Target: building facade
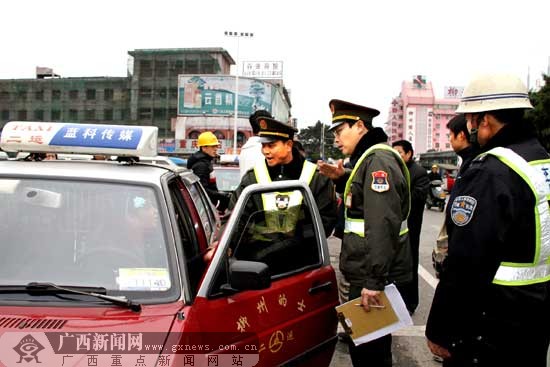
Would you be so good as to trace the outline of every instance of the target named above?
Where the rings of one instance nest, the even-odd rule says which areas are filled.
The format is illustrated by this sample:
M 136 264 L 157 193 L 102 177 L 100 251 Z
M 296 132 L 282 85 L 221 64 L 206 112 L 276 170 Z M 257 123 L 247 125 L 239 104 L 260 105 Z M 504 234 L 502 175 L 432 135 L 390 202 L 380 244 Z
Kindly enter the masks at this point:
M 385 125 L 385 130 L 392 142 L 403 139 L 410 141 L 415 149 L 415 155 L 429 151 L 443 151 L 450 150 L 449 133 L 446 127 L 447 123 L 454 115 L 459 102 L 462 88 L 450 87 L 445 87 L 444 96 L 447 98 L 436 98 L 431 81 L 426 81 L 425 77 L 419 75 L 414 77 L 412 81 L 403 81 L 400 94 L 392 100 L 388 115 L 388 120 Z
M 221 115 L 195 115 L 178 114 L 179 75 L 229 75 L 231 66 L 236 63 L 226 50 L 219 48 L 183 48 L 181 49 L 140 49 L 129 51 L 128 77 L 89 77 L 63 78 L 51 73 L 46 76 L 42 74 L 45 68 L 37 68 L 37 79 L 8 79 L 0 80 L 0 130 L 9 120 L 30 121 L 52 121 L 86 123 L 124 124 L 157 126 L 159 130 L 159 145 L 161 152 L 177 152 L 184 153 L 189 150 L 188 140 L 196 139 L 197 134 L 206 130 L 217 130 L 219 137 L 225 139 L 233 139 L 233 125 L 226 123 L 220 128 L 215 126 L 219 120 Z M 290 100 L 284 87 L 282 83 L 272 85 L 285 99 L 281 115 L 286 115 L 286 121 L 290 116 Z M 242 142 L 252 133 L 247 119 L 243 116 L 238 133 Z M 187 117 L 191 117 L 184 127 L 183 135 L 176 140 L 177 121 Z M 225 118 L 233 115 L 232 111 L 221 116 Z M 227 92 L 233 94 L 235 91 L 233 87 Z M 223 141 L 221 146 L 229 144 Z

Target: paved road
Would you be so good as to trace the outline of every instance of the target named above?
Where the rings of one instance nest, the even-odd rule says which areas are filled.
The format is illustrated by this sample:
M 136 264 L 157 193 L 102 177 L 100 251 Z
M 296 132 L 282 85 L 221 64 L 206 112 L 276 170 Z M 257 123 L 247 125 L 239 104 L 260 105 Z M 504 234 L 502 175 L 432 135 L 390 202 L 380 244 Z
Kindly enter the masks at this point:
M 445 214 L 435 210 L 424 210 L 424 220 L 420 242 L 420 265 L 419 272 L 420 304 L 412 318 L 414 323 L 412 327 L 401 330 L 393 334 L 393 355 L 395 367 L 438 367 L 442 365 L 434 361 L 426 345 L 424 334 L 426 320 L 437 283 L 431 263 L 431 252 Z M 330 367 L 352 366 L 346 344 L 338 342 Z M 338 258 L 340 250 L 340 240 L 332 236 L 329 240 L 329 246 L 331 257 L 331 261 L 335 269 L 338 269 Z

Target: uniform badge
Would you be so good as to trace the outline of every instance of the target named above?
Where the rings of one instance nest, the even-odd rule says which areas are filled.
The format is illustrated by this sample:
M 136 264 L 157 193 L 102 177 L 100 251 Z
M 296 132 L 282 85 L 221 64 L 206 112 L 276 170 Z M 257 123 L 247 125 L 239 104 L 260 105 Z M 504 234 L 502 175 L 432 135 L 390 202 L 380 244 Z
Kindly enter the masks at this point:
M 267 127 L 267 123 L 264 119 L 260 119 L 262 120 L 259 120 L 259 124 L 260 128 L 265 130 Z
M 389 190 L 390 186 L 387 179 L 388 177 L 388 173 L 384 171 L 376 171 L 372 173 L 373 180 L 371 185 L 371 189 L 374 191 L 379 192 L 384 192 Z
M 475 209 L 477 205 L 477 200 L 470 196 L 459 196 L 454 199 L 450 211 L 453 222 L 458 226 L 464 226 L 468 224 L 471 220 L 473 216 Z
M 289 203 L 290 199 L 289 195 L 279 194 L 277 194 L 275 200 L 277 209 L 282 210 L 284 210 L 288 208 Z

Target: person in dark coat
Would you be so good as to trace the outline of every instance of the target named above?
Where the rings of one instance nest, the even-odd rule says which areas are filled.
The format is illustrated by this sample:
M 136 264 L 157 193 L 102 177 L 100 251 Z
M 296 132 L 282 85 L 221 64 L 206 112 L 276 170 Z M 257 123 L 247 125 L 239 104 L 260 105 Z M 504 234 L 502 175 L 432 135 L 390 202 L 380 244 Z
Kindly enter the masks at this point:
M 459 169 L 456 180 L 458 181 L 464 172 L 466 171 L 474 157 L 479 153 L 479 146 L 477 142 L 471 142 L 466 120 L 463 114 L 458 114 L 448 121 L 446 126 L 449 130 L 449 139 L 452 148 L 461 159 L 461 163 Z
M 200 134 L 197 141 L 199 151 L 190 156 L 187 162 L 187 168 L 192 170 L 199 178 L 202 185 L 205 189 L 210 199 L 220 212 L 224 212 L 227 207 L 229 200 L 229 195 L 219 191 L 217 185 L 213 167 L 213 160 L 217 155 L 217 151 L 220 145 L 215 135 L 212 132 L 208 131 Z
M 471 81 L 464 91 L 457 113 L 464 114 L 470 133 L 480 145 L 481 152 L 464 172 L 447 207 L 446 224 L 449 237 L 449 250 L 446 267 L 437 286 L 426 327 L 426 334 L 430 351 L 444 359 L 444 366 L 520 366 L 545 367 L 550 336 L 550 215 L 548 211 L 550 156 L 536 138 L 533 127 L 523 120 L 524 111 L 531 108 L 527 89 L 519 77 L 507 75 L 481 75 Z
M 349 286 L 348 300 L 360 297 L 360 302 L 365 311 L 370 311 L 371 306 L 381 306 L 380 293 L 390 283 L 401 285 L 408 283 L 412 280 L 412 264 L 406 224 L 410 206 L 409 177 L 408 169 L 399 154 L 387 144 L 387 136 L 381 128 L 373 127 L 372 119 L 380 113 L 374 109 L 339 100 L 330 100 L 329 105 L 332 112 L 332 124 L 330 128 L 334 133 L 336 145 L 345 155 L 349 155 L 353 167 L 352 171 L 344 169 L 341 159 L 336 166 L 321 161 L 317 162 L 321 173 L 335 181 L 338 191 L 343 193 L 345 209 L 345 226 L 340 259 L 340 270 Z M 374 366 L 383 367 L 392 365 L 391 335 L 389 334 L 378 339 L 356 346 L 349 342 L 350 354 L 354 366 Z
M 419 255 L 420 236 L 423 219 L 424 207 L 429 188 L 429 179 L 426 170 L 414 161 L 414 151 L 411 143 L 406 140 L 400 140 L 392 143 L 392 147 L 398 151 L 409 169 L 410 179 L 411 207 L 407 222 L 409 230 L 409 239 L 413 264 L 413 272 L 412 270 L 413 279 L 411 283 L 399 289 L 410 314 L 414 313 L 419 303 L 418 273 Z

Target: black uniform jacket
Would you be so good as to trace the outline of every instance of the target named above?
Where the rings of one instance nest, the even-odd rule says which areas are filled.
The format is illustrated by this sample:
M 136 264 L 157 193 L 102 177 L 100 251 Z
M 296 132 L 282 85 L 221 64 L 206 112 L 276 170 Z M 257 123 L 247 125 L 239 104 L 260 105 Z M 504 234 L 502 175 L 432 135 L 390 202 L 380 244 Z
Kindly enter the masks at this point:
M 519 348 L 518 340 L 527 344 L 541 342 L 543 333 L 548 340 L 550 321 L 549 282 L 523 286 L 510 286 L 494 285 L 492 281 L 501 262 L 527 263 L 533 261 L 535 241 L 534 195 L 522 178 L 506 165 L 493 156 L 476 157 L 454 186 L 446 214 L 446 222 L 449 239 L 449 254 L 447 260 L 447 267 L 438 284 L 426 327 L 426 336 L 432 341 L 453 351 L 459 347 L 475 349 L 476 343 L 482 343 L 486 347 L 504 350 L 508 347 Z M 528 161 L 547 159 L 548 154 L 534 136 L 521 124 L 506 125 L 482 148 L 483 152 L 498 146 L 509 148 Z M 453 214 L 453 203 L 466 204 L 466 215 Z
M 409 170 L 411 186 L 410 188 L 411 196 L 411 208 L 408 219 L 409 230 L 413 230 L 417 231 L 417 235 L 419 235 L 423 217 L 424 207 L 429 188 L 429 179 L 426 170 L 417 163 L 411 160 L 412 161 L 406 163 Z
M 388 283 L 404 284 L 412 280 L 412 263 L 408 235 L 399 236 L 402 221 L 406 220 L 409 211 L 410 199 L 409 187 L 400 162 L 393 153 L 385 150 L 377 150 L 362 161 L 355 174 L 351 186 L 351 207 L 347 209 L 347 217 L 352 218 L 359 218 L 364 219 L 365 223 L 364 229 L 365 237 L 352 233 L 345 233 L 340 254 L 340 269 L 347 280 L 352 285 L 373 290 L 383 290 Z M 362 154 L 373 145 L 387 142 L 387 135 L 379 128 L 374 128 L 362 137 L 350 158 L 351 163 L 355 165 Z M 374 173 L 381 170 L 387 174 L 387 190 L 380 192 L 373 190 Z M 341 188 L 343 181 L 349 179 L 349 174 L 338 181 Z
M 309 185 L 316 202 L 322 220 L 325 233 L 327 237 L 331 235 L 337 220 L 337 205 L 334 185 L 331 180 L 326 177 L 321 175 L 316 170 Z M 290 180 L 298 180 L 301 174 L 305 159 L 294 147 L 292 151 L 293 158 L 290 164 L 273 166 L 274 167 L 267 166 L 270 177 L 272 181 Z M 229 206 L 232 210 L 237 199 L 246 186 L 257 183 L 253 167 L 243 176 L 239 185 L 232 196 Z M 255 204 L 257 210 L 263 206 L 259 196 L 255 196 L 258 200 Z
M 187 168 L 192 170 L 199 178 L 202 185 L 205 189 L 211 201 L 215 204 L 219 201 L 225 203 L 224 208 L 227 204 L 227 198 L 226 194 L 219 192 L 216 181 L 210 177 L 213 170 L 213 157 L 211 157 L 200 150 L 189 157 L 187 164 Z

